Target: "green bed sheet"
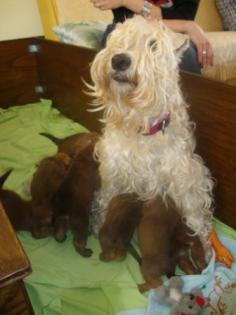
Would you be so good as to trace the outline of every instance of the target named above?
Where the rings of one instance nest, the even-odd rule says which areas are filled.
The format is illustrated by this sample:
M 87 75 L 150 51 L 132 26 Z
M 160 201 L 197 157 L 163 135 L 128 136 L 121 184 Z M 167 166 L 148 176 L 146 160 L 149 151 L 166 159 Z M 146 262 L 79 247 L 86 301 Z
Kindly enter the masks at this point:
M 77 254 L 72 244 L 72 236 L 68 235 L 67 240 L 61 244 L 57 243 L 53 238 L 34 240 L 28 232 L 19 232 L 19 237 L 32 265 L 33 273 L 24 280 L 36 315 L 43 314 L 96 315 L 115 314 L 119 311 L 144 306 L 147 299 L 137 291 L 136 283 L 143 281 L 137 264 L 130 255 L 123 263 L 104 263 L 99 261 L 98 255 L 100 250 L 97 240 L 91 236 L 87 245 L 92 248 L 94 252 L 92 258 L 83 258 Z M 54 108 L 50 100 L 41 100 L 41 102 L 22 106 L 14 106 L 6 110 L 0 109 L 0 175 L 13 168 L 13 171 L 3 187 L 16 191 L 25 198 L 29 198 L 29 183 L 38 162 L 46 156 L 54 154 L 58 148 L 50 140 L 40 135 L 40 132 L 50 133 L 57 137 L 62 138 L 79 132 L 86 131 L 84 127 L 63 116 Z
M 94 254 L 89 258 L 83 258 L 77 254 L 72 244 L 72 237 L 70 233 L 64 243 L 57 243 L 52 237 L 35 241 L 28 232 L 19 232 L 18 236 L 30 260 L 33 271 L 24 281 L 36 315 L 114 315 L 120 311 L 145 307 L 147 303 L 147 297 L 139 293 L 136 285 L 143 280 L 137 263 L 129 254 L 123 262 L 114 262 L 106 263 L 99 261 L 100 247 L 97 240 L 91 235 L 88 240 L 88 247 L 92 248 Z M 53 142 L 38 134 L 44 131 L 60 138 L 87 130 L 78 124 L 64 117 L 54 108 L 49 100 L 41 100 L 41 102 L 18 107 L 12 107 L 7 110 L 0 109 L 0 175 L 10 169 L 14 169 L 3 187 L 15 190 L 25 198 L 29 198 L 29 183 L 38 162 L 46 156 L 54 154 L 57 149 Z M 234 238 L 236 232 L 216 220 L 217 230 Z

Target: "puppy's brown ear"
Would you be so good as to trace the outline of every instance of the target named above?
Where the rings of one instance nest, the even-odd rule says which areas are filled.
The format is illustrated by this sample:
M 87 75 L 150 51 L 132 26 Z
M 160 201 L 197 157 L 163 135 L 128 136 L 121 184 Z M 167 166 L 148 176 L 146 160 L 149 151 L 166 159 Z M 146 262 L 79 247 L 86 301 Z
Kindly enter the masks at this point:
M 71 158 L 66 154 L 63 152 L 58 152 L 56 156 L 60 159 L 61 159 L 65 166 L 69 166 L 70 162 L 71 162 Z
M 92 141 L 90 141 L 90 143 L 82 149 L 79 153 L 79 155 L 81 155 L 93 158 L 94 149 L 95 143 Z
M 0 175 L 0 188 L 2 188 L 5 182 L 9 176 L 11 174 L 12 170 L 7 171 L 5 174 L 4 173 L 1 177 Z

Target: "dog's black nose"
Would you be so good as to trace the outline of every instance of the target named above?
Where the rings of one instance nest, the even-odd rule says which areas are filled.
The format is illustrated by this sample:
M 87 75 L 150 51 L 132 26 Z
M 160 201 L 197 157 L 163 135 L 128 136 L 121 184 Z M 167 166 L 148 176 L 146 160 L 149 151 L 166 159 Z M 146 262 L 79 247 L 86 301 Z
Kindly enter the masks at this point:
M 117 54 L 113 56 L 111 61 L 112 67 L 115 70 L 120 71 L 124 71 L 129 68 L 130 64 L 131 66 L 131 61 L 130 57 L 126 54 L 124 53 L 120 53 L 122 54 Z

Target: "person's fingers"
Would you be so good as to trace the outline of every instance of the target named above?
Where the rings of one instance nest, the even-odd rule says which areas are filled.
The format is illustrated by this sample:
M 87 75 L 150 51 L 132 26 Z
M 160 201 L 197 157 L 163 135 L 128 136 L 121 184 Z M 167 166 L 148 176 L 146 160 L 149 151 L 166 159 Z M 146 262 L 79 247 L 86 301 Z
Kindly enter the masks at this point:
M 210 43 L 208 43 L 207 48 L 207 65 L 212 66 L 213 64 L 213 60 L 214 56 L 212 46 L 211 47 Z
M 99 9 L 104 10 L 106 8 L 107 2 L 108 1 L 100 0 L 94 0 L 93 3 L 94 7 L 98 8 Z
M 200 64 L 204 67 L 213 65 L 213 51 L 211 46 L 209 42 L 205 41 L 207 42 L 202 43 L 197 46 L 198 56 L 198 60 Z
M 204 48 L 203 44 L 198 44 L 197 47 L 198 56 L 198 60 L 199 64 L 201 64 L 202 66 L 203 62 L 203 53 L 202 53 L 204 50 Z
M 202 46 L 202 52 L 201 50 L 202 58 L 202 63 L 201 63 L 203 67 L 206 66 L 207 62 L 207 58 L 208 52 L 206 43 L 205 42 Z
M 122 6 L 122 0 L 89 0 L 93 3 L 94 7 L 95 7 L 102 10 L 108 10 L 117 8 L 121 6 Z

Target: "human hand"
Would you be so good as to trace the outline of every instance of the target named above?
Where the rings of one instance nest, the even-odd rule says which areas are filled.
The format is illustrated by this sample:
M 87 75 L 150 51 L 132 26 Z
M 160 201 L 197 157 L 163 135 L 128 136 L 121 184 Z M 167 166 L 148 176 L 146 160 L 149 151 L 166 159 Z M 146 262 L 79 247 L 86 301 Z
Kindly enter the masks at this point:
M 124 0 L 90 0 L 94 6 L 94 7 L 99 9 L 102 10 L 108 10 L 115 9 L 119 7 L 124 6 Z
M 212 47 L 205 33 L 202 29 L 196 22 L 192 21 L 188 21 L 186 25 L 186 32 L 189 36 L 192 41 L 195 45 L 197 49 L 198 55 L 198 60 L 200 64 L 204 67 L 205 66 L 209 66 L 213 65 L 213 57 L 214 59 L 213 51 Z
M 144 0 L 89 0 L 93 3 L 94 7 L 98 8 L 102 10 L 108 10 L 115 9 L 119 7 L 125 7 L 130 10 L 137 14 L 140 14 L 141 10 L 142 9 L 144 4 Z M 157 6 L 153 6 L 151 10 L 151 11 L 150 19 L 155 19 L 161 17 L 161 11 L 159 7 Z

